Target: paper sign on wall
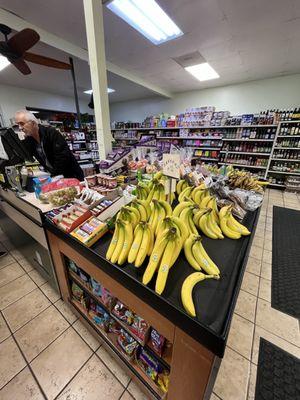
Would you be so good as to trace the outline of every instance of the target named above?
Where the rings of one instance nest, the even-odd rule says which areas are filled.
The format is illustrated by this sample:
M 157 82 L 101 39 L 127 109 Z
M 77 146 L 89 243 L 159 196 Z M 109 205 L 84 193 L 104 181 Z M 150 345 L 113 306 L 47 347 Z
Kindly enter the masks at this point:
M 163 174 L 169 177 L 179 179 L 180 177 L 180 155 L 178 154 L 163 154 Z

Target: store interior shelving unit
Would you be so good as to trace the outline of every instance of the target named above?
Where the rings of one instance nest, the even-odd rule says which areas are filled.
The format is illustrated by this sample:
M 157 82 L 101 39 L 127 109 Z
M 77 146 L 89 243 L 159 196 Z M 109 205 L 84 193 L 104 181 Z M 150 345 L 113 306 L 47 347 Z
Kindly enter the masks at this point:
M 261 177 L 269 180 L 273 176 L 282 177 L 291 175 L 300 177 L 300 172 L 272 170 L 275 161 L 298 164 L 299 162 L 300 147 L 298 147 L 300 139 L 300 121 L 282 121 L 278 124 L 262 125 L 242 125 L 220 126 L 200 126 L 178 127 L 136 128 L 124 128 L 112 129 L 113 136 L 117 142 L 127 140 L 131 142 L 127 146 L 132 146 L 140 140 L 141 135 L 146 132 L 154 134 L 158 142 L 167 140 L 181 147 L 189 147 L 194 149 L 194 159 L 198 159 L 202 161 L 215 162 L 221 165 L 232 165 L 236 168 L 245 169 Z M 292 159 L 273 157 L 277 150 L 289 150 L 293 152 L 298 152 L 298 157 Z M 289 127 L 293 128 L 298 126 L 299 130 L 298 134 L 287 135 L 282 133 L 282 127 Z M 278 145 L 282 139 L 295 140 L 291 147 Z M 274 182 L 270 185 L 279 188 L 286 188 L 281 177 L 280 183 Z M 213 157 L 205 152 L 214 152 Z
M 265 176 L 268 181 L 272 178 L 277 180 L 269 185 L 281 189 L 288 187 L 285 183 L 284 179 L 290 176 L 299 177 L 298 182 L 300 181 L 300 120 L 296 120 L 292 121 L 281 121 L 278 126 L 269 159 Z M 293 187 L 292 181 L 289 186 Z M 296 170 L 291 170 L 291 168 L 296 168 Z

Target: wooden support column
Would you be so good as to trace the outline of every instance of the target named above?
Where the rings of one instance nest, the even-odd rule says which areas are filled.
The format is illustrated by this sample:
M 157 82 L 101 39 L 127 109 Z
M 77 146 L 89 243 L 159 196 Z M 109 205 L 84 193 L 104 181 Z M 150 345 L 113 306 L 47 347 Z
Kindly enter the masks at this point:
M 94 104 L 95 119 L 99 154 L 100 159 L 104 159 L 111 148 L 112 138 L 110 130 L 110 123 L 109 106 L 107 90 L 107 78 L 105 52 L 103 17 L 102 2 L 99 0 L 83 0 L 84 7 L 85 19 L 90 67 Z

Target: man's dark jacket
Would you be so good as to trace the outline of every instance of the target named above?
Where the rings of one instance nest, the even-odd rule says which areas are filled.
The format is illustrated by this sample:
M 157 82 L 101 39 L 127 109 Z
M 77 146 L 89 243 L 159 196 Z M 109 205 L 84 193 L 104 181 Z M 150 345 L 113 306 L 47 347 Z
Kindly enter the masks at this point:
M 34 156 L 45 169 L 53 176 L 58 175 L 62 175 L 66 178 L 74 177 L 81 181 L 85 178 L 83 172 L 73 154 L 70 150 L 65 139 L 63 137 L 55 128 L 39 125 L 39 135 L 46 157 L 52 168 L 46 165 L 44 160 L 39 155 L 36 149 L 36 140 L 29 136 L 25 138 L 24 143 L 30 154 Z

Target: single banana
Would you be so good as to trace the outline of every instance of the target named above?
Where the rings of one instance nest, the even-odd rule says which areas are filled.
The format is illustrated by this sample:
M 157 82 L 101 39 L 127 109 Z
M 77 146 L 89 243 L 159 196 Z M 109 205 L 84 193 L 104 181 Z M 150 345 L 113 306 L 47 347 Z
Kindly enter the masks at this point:
M 170 267 L 172 266 L 173 256 L 174 251 L 175 253 L 176 247 L 176 242 L 174 238 L 170 238 L 172 239 L 169 239 L 163 254 L 158 271 L 155 288 L 156 293 L 161 294 L 163 291 L 165 287 Z
M 173 211 L 172 210 L 172 209 L 170 205 L 167 201 L 160 201 L 159 204 L 164 208 L 166 216 L 171 216 Z
M 200 205 L 205 193 L 206 193 L 206 189 L 201 189 L 197 191 L 194 196 L 193 199 L 197 205 L 198 203 L 199 207 Z
M 220 219 L 224 217 L 227 213 L 227 211 L 231 209 L 232 206 L 230 205 L 226 206 L 224 206 L 220 209 L 219 213 L 219 217 Z
M 136 259 L 137 255 L 141 245 L 144 232 L 144 225 L 143 223 L 139 223 L 136 228 L 134 234 L 134 239 L 131 246 L 128 256 L 128 261 L 129 263 L 133 263 Z
M 142 207 L 143 205 L 147 213 L 147 219 L 148 221 L 151 215 L 151 211 L 150 204 L 145 200 L 137 200 L 137 203 L 142 205 Z
M 192 253 L 194 257 L 198 263 L 205 272 L 210 275 L 214 275 L 218 276 L 220 273 L 219 269 L 207 254 L 207 253 L 202 251 L 204 250 L 201 240 L 195 240 L 195 241 L 192 247 Z
M 119 228 L 118 241 L 116 245 L 110 260 L 112 263 L 116 263 L 118 260 L 118 259 L 123 247 L 125 237 L 124 224 L 119 221 Z
M 194 243 L 195 237 L 198 237 L 195 235 L 191 234 L 184 243 L 184 250 L 185 256 L 188 262 L 195 270 L 200 271 L 201 269 L 200 265 L 198 263 L 194 257 L 192 251 L 192 246 Z
M 150 256 L 149 262 L 145 270 L 142 281 L 144 285 L 147 285 L 151 280 L 160 263 L 163 254 L 168 241 L 166 235 L 162 236 L 159 241 L 156 240 L 153 250 Z
M 176 192 L 178 196 L 180 193 L 181 193 L 183 184 L 186 182 L 184 179 L 180 179 L 182 180 L 179 180 L 176 186 Z
M 186 311 L 190 316 L 195 317 L 196 315 L 195 309 L 192 296 L 193 289 L 196 284 L 203 280 L 212 278 L 216 279 L 216 277 L 212 275 L 206 275 L 201 272 L 195 272 L 191 274 L 184 280 L 181 290 L 181 297 L 183 306 Z
M 193 205 L 193 203 L 191 202 L 182 202 L 180 203 L 174 208 L 173 212 L 173 216 L 178 217 L 179 217 L 182 211 L 187 207 Z
M 159 200 L 161 201 L 165 201 L 166 199 L 165 189 L 164 185 L 161 185 L 160 188 L 160 193 Z
M 198 232 L 193 220 L 193 212 L 191 209 L 190 212 L 188 216 L 188 220 L 190 229 L 190 232 L 197 235 L 198 233 Z
M 170 217 L 166 217 L 160 221 L 157 225 L 157 227 L 155 233 L 156 238 L 158 239 L 158 237 L 162 235 L 165 231 L 167 229 L 169 229 L 173 226 L 172 221 Z
M 199 223 L 199 221 L 203 214 L 204 215 L 207 211 L 208 213 L 208 208 L 204 208 L 204 209 L 197 210 L 194 215 L 193 220 L 196 226 L 196 227 L 200 228 Z
M 133 208 L 134 207 L 139 213 L 140 215 L 140 221 L 142 221 L 146 222 L 148 218 L 147 217 L 147 212 L 145 208 L 142 204 L 135 201 L 134 201 L 131 203 Z
M 149 250 L 149 248 L 151 237 L 151 232 L 149 227 L 147 226 L 146 225 L 143 231 L 143 234 L 141 242 L 135 261 L 135 267 L 140 267 L 143 263 L 146 257 Z
M 120 265 L 124 264 L 127 259 L 132 243 L 133 239 L 133 230 L 132 226 L 129 222 L 125 224 L 124 233 L 124 240 L 121 252 L 119 255 L 118 260 L 118 264 Z
M 150 225 L 148 224 L 147 226 L 149 230 L 150 239 L 149 240 L 149 244 L 147 254 L 150 258 L 150 256 L 153 250 L 154 246 L 154 242 L 155 238 L 154 237 L 154 233 Z
M 251 233 L 247 228 L 236 220 L 232 214 L 230 210 L 228 213 L 228 215 L 227 224 L 229 228 L 240 233 L 245 236 L 250 235 Z
M 189 233 L 194 233 L 191 229 L 191 227 L 189 221 L 189 216 L 191 215 L 192 211 L 189 207 L 187 207 L 181 212 L 179 217 L 182 221 L 187 227 L 189 231 Z
M 113 236 L 107 251 L 106 254 L 106 259 L 109 260 L 111 259 L 113 253 L 118 241 L 119 231 L 119 225 L 117 222 L 115 225 L 115 228 Z
M 163 176 L 163 171 L 159 171 L 155 173 L 153 177 L 153 179 L 160 180 Z
M 189 197 L 193 189 L 194 188 L 189 186 L 183 190 L 180 194 L 178 198 L 179 202 L 185 201 L 184 200 L 185 197 Z

